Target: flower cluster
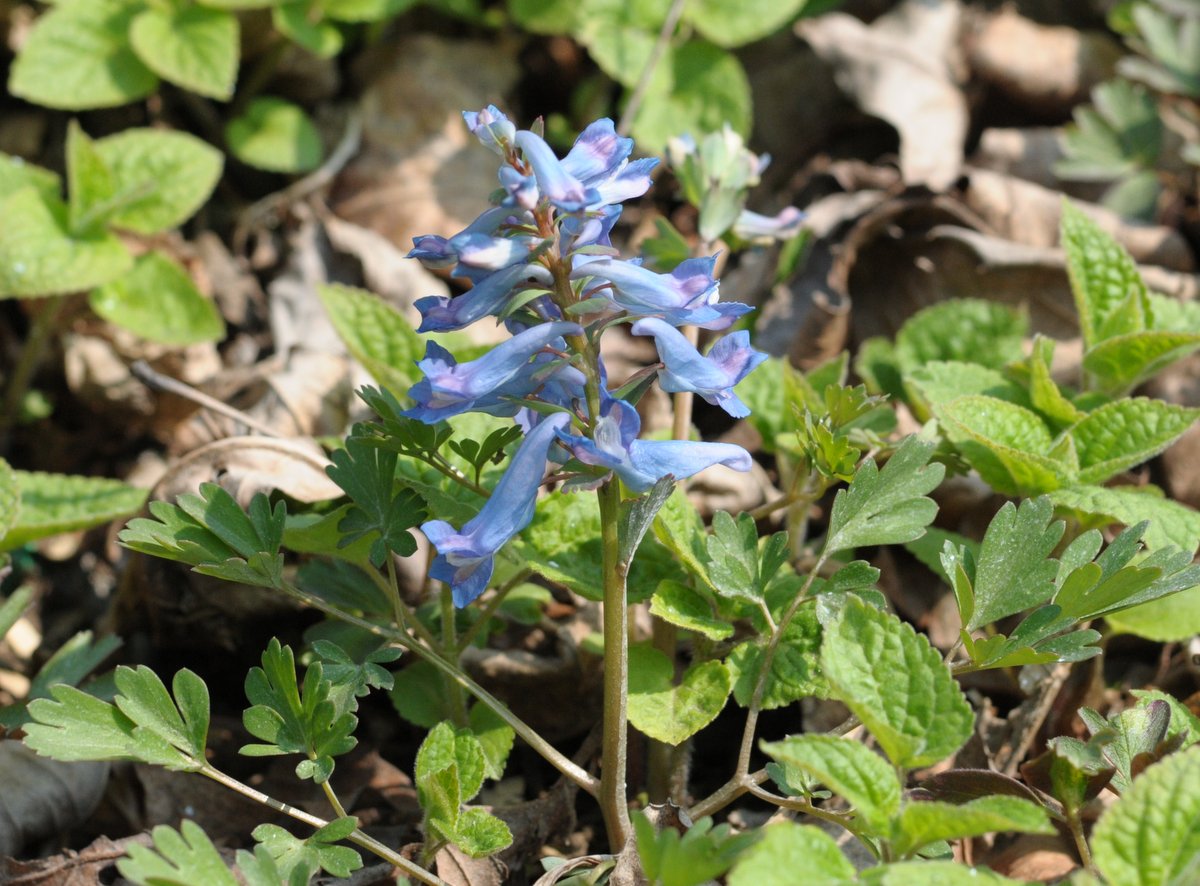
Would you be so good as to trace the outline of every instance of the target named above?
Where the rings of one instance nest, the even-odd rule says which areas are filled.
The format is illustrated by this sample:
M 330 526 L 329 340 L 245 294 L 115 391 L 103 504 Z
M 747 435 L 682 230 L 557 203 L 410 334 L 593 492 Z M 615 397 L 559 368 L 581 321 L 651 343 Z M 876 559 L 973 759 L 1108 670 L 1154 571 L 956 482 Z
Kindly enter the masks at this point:
M 526 432 L 503 477 L 478 515 L 459 529 L 437 519 L 420 527 L 438 551 L 431 574 L 452 587 L 455 604 L 463 607 L 483 593 L 491 577 L 495 552 L 530 522 L 548 462 L 565 463 L 573 488 L 592 488 L 617 477 L 631 492 L 644 492 L 665 476 L 684 478 L 717 463 L 748 471 L 751 456 L 739 446 L 718 443 L 639 440 L 640 421 L 636 408 L 609 389 L 599 347 L 600 336 L 615 323 L 633 320 L 632 333 L 654 339 L 661 363 L 658 373 L 664 391 L 691 391 L 739 418 L 749 412 L 732 388 L 766 357 L 751 348 L 745 331 L 724 336 L 707 354 L 701 354 L 676 327 L 690 325 L 712 330 L 727 329 L 750 306 L 719 301 L 711 256 L 685 261 L 669 274 L 656 273 L 635 260 L 621 260 L 609 237 L 624 201 L 647 191 L 655 159 L 630 160 L 632 140 L 618 135 L 610 119 L 589 124 L 564 158 L 560 159 L 536 131 L 518 130 L 501 111 L 491 106 L 463 117 L 480 142 L 503 158 L 497 204 L 453 237 L 417 237 L 410 255 L 431 268 L 448 269 L 473 285 L 464 295 L 420 299 L 421 332 L 456 330 L 489 316 L 503 321 L 513 336 L 480 358 L 463 364 L 432 341 L 419 365 L 425 376 L 410 392 L 416 403 L 406 414 L 429 424 L 470 410 L 514 418 Z

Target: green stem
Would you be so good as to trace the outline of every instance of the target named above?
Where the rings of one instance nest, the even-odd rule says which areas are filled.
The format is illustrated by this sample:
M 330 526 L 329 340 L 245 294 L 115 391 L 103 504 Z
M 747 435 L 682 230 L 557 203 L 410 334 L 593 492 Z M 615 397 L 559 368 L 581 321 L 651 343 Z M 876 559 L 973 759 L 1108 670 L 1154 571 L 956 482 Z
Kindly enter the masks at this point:
M 44 354 L 46 346 L 54 330 L 56 321 L 65 302 L 65 296 L 54 296 L 45 298 L 33 320 L 24 344 L 5 391 L 2 410 L 0 414 L 0 430 L 6 433 L 18 420 L 21 404 Z
M 672 798 L 671 793 L 672 777 L 676 762 L 676 748 L 666 743 L 651 739 L 647 745 L 647 793 L 651 803 L 663 803 Z M 677 641 L 677 627 L 657 617 L 653 617 L 652 628 L 652 641 L 654 648 L 663 653 L 674 666 Z
M 618 126 L 618 132 L 622 135 L 628 135 L 634 120 L 647 93 L 654 74 L 672 38 L 688 0 L 674 0 L 663 23 L 656 41 L 623 113 Z
M 206 764 L 197 772 L 244 796 L 317 829 L 325 827 L 329 822 L 295 807 L 277 800 Z M 346 839 L 375 854 L 397 868 L 409 877 L 428 886 L 449 886 L 443 880 L 405 858 L 357 828 Z
M 404 603 L 399 590 L 399 582 L 394 558 L 389 552 L 386 559 L 387 575 L 386 579 L 373 567 L 366 570 L 376 584 L 380 587 L 391 602 L 398 629 L 405 631 L 411 630 L 416 636 L 430 648 L 437 648 L 437 642 L 428 629 L 416 617 L 411 617 L 408 608 Z
M 1094 871 L 1092 856 L 1087 841 L 1082 822 L 1077 810 L 1070 810 L 1065 817 L 1067 826 L 1071 833 L 1083 866 L 1090 871 Z
M 612 852 L 620 852 L 631 830 L 626 793 L 627 737 L 628 636 L 626 588 L 627 564 L 620 561 L 618 530 L 620 497 L 618 482 L 614 477 L 598 490 L 601 524 L 603 583 L 604 684 L 603 689 L 602 766 L 599 798 Z
M 555 748 L 506 706 L 468 676 L 455 664 L 447 660 L 432 648 L 416 640 L 403 630 L 386 627 L 343 611 L 288 582 L 280 588 L 302 602 L 330 616 L 390 641 L 425 660 L 442 672 L 450 676 L 464 689 L 492 710 L 528 744 L 562 774 L 589 794 L 595 796 L 599 790 L 599 781 Z
M 781 796 L 754 785 L 747 786 L 747 792 L 759 799 L 785 809 L 799 812 L 841 826 L 852 834 L 879 859 L 881 851 L 870 841 L 862 830 L 857 826 L 853 815 L 826 810 L 815 806 L 809 800 Z
M 321 787 L 334 811 L 338 818 L 343 818 L 348 817 L 347 811 L 336 795 L 328 779 L 321 783 Z
M 533 575 L 533 571 L 529 569 L 522 569 L 495 591 L 491 597 L 479 612 L 479 616 L 459 639 L 456 652 L 460 654 L 472 645 L 480 632 L 484 630 L 510 591 L 526 581 Z
M 456 631 L 456 615 L 451 588 L 443 583 L 440 595 L 442 630 L 442 648 L 446 655 L 450 656 L 455 664 L 459 665 Z M 445 683 L 449 697 L 450 707 L 455 724 L 460 727 L 468 725 L 466 702 L 461 687 L 456 681 L 446 678 Z

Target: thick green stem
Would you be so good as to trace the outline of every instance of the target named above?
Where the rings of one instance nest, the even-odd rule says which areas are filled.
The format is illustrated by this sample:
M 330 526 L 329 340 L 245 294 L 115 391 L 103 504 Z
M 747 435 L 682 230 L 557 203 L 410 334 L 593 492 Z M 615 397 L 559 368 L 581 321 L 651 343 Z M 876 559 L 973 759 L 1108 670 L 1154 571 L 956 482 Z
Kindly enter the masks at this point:
M 316 829 L 325 827 L 329 822 L 295 807 L 277 800 L 206 764 L 199 773 L 246 797 L 287 815 Z M 378 856 L 402 871 L 404 875 L 428 886 L 449 886 L 443 880 L 400 855 L 393 850 L 356 828 L 346 839 Z M 332 791 L 327 791 L 327 796 L 331 795 Z M 340 815 L 344 818 L 344 810 Z
M 631 830 L 626 794 L 627 736 L 628 637 L 626 589 L 627 564 L 620 561 L 618 530 L 620 497 L 618 482 L 613 478 L 598 490 L 601 523 L 602 558 L 604 582 L 603 592 L 604 674 L 603 696 L 602 761 L 600 801 L 612 852 L 620 852 Z
M 0 444 L 4 443 L 8 430 L 18 421 L 21 404 L 44 354 L 46 346 L 54 330 L 55 324 L 65 300 L 64 295 L 45 298 L 33 321 L 5 391 L 2 411 L 0 415 Z
M 444 654 L 451 657 L 454 664 L 459 665 L 455 620 L 456 615 L 451 588 L 443 584 L 440 595 L 442 630 L 442 647 Z M 461 727 L 468 725 L 466 701 L 461 687 L 456 681 L 446 678 L 445 683 L 449 697 L 450 709 L 456 725 Z
M 676 747 L 662 742 L 651 739 L 647 745 L 647 793 L 651 803 L 663 803 L 671 799 L 672 776 L 677 762 Z M 678 630 L 674 625 L 659 618 L 655 617 L 652 624 L 652 641 L 654 648 L 663 653 L 674 665 Z

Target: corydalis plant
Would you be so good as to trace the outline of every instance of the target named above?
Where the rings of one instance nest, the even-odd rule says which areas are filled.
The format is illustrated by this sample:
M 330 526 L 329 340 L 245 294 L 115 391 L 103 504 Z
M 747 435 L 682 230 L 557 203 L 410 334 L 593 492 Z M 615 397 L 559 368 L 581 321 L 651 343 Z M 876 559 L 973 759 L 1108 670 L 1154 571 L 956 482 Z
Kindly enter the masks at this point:
M 599 496 L 603 539 L 606 663 L 604 781 L 601 790 L 610 837 L 620 846 L 629 827 L 624 795 L 625 577 L 637 538 L 620 538 L 621 484 L 638 494 L 669 477 L 681 480 L 717 463 L 748 471 L 751 456 L 739 446 L 706 442 L 639 440 L 640 418 L 624 389 L 610 390 L 600 351 L 600 337 L 615 325 L 632 319 L 635 333 L 654 337 L 665 389 L 693 391 L 737 416 L 748 411 L 731 389 L 766 356 L 752 349 L 745 333 L 729 336 L 704 356 L 674 328 L 689 325 L 721 331 L 752 308 L 720 301 L 710 256 L 685 261 L 669 274 L 654 273 L 636 260 L 623 260 L 609 238 L 624 201 L 645 194 L 656 159 L 630 160 L 633 140 L 618 136 L 610 119 L 589 124 L 563 159 L 533 130 L 519 130 L 494 106 L 463 116 L 480 142 L 503 158 L 495 206 L 450 239 L 432 235 L 417 238 L 410 256 L 471 281 L 473 287 L 463 295 L 420 299 L 421 332 L 457 330 L 488 316 L 504 321 L 514 336 L 480 359 L 461 364 L 437 344 L 430 344 L 420 365 L 425 377 L 410 391 L 417 404 L 405 414 L 428 423 L 468 410 L 513 417 L 526 434 L 506 473 L 477 516 L 458 529 L 439 519 L 420 527 L 438 550 L 431 574 L 451 586 L 455 605 L 466 606 L 487 589 L 497 551 L 530 523 L 548 462 L 564 463 L 567 489 L 595 488 Z

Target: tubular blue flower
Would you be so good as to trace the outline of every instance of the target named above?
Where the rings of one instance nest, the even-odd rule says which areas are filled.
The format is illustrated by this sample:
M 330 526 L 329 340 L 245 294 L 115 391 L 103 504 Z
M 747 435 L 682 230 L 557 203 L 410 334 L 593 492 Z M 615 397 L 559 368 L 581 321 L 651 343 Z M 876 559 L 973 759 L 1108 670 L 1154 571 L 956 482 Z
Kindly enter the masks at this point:
M 736 470 L 747 471 L 751 466 L 751 455 L 742 447 L 730 444 L 670 440 L 666 441 L 639 440 L 640 420 L 635 408 L 625 402 L 606 395 L 600 418 L 595 423 L 592 439 L 559 431 L 558 436 L 579 460 L 587 464 L 607 468 L 616 473 L 630 490 L 638 493 L 646 491 L 667 474 L 682 480 L 714 464 L 722 464 Z
M 468 267 L 494 271 L 519 263 L 528 263 L 535 252 L 545 241 L 541 238 L 524 235 L 505 237 L 472 232 L 457 235 L 449 240 L 449 245 L 457 254 L 461 265 Z
M 727 335 L 715 344 L 707 356 L 703 355 L 673 326 L 658 318 L 644 318 L 634 323 L 631 330 L 636 335 L 652 336 L 664 368 L 658 372 L 662 389 L 667 392 L 692 391 L 737 419 L 750 415 L 750 409 L 731 389 L 769 356 L 750 347 L 749 333 L 743 330 Z
M 511 266 L 492 273 L 475 282 L 473 288 L 455 297 L 429 296 L 417 300 L 414 305 L 423 317 L 418 333 L 450 331 L 463 328 L 486 316 L 499 314 L 515 290 L 525 281 L 538 286 L 552 286 L 552 277 L 544 267 L 536 264 Z
M 504 475 L 479 513 L 458 531 L 446 521 L 436 520 L 423 523 L 420 529 L 439 552 L 430 569 L 430 576 L 451 585 L 455 606 L 464 607 L 481 595 L 486 588 L 494 567 L 494 556 L 501 547 L 530 523 L 534 513 L 537 494 L 545 469 L 548 455 L 557 435 L 570 421 L 566 414 L 556 414 L 545 418 L 530 432 L 514 455 Z
M 463 119 L 467 126 L 483 145 L 502 156 L 506 155 L 506 150 L 512 143 L 517 129 L 506 115 L 493 105 L 489 105 L 478 112 L 463 111 Z
M 476 360 L 459 364 L 449 352 L 434 342 L 428 342 L 425 358 L 417 363 L 425 377 L 411 388 L 410 394 L 417 404 L 403 414 L 430 424 L 470 410 L 503 415 L 514 415 L 521 406 L 512 400 L 529 395 L 544 383 L 557 367 L 548 364 L 541 373 L 529 364 L 547 346 L 566 346 L 561 340 L 563 336 L 583 333 L 582 327 L 574 323 L 559 322 L 536 325 L 501 343 Z
M 715 257 L 691 258 L 681 263 L 669 274 L 658 274 L 631 262 L 602 258 L 576 265 L 569 276 L 574 280 L 592 276 L 597 281 L 586 295 L 607 297 L 618 307 L 635 316 L 659 317 L 676 326 L 693 325 L 715 330 L 726 329 L 739 316 L 751 310 L 750 306 L 738 303 L 722 303 L 718 301 L 718 282 L 712 277 Z
M 425 235 L 414 239 L 414 247 L 406 257 L 419 259 L 429 269 L 443 269 L 457 264 L 452 274 L 457 277 L 465 277 L 476 282 L 492 271 L 527 259 L 530 252 L 542 243 L 539 239 L 525 235 L 503 236 L 502 232 L 507 228 L 532 224 L 532 217 L 529 213 L 502 206 L 486 210 L 464 229 L 447 239 L 436 235 Z M 519 246 L 508 244 L 509 239 L 515 241 Z
M 594 189 L 590 189 L 565 169 L 548 144 L 539 136 L 527 130 L 521 130 L 516 135 L 515 142 L 532 168 L 540 194 L 561 210 L 568 212 L 575 212 L 600 202 L 598 193 Z
M 628 162 L 633 146 L 633 139 L 618 136 L 611 118 L 603 118 L 587 125 L 561 163 L 563 169 L 587 187 L 594 188 L 600 203 L 610 204 L 640 196 L 649 189 L 651 182 L 650 173 L 658 164 L 658 158 L 649 158 Z
M 777 240 L 785 240 L 797 236 L 807 215 L 795 207 L 788 207 L 772 217 L 763 215 L 744 209 L 733 223 L 732 231 L 738 237 L 749 242 L 764 245 Z

